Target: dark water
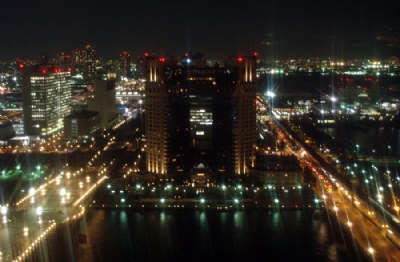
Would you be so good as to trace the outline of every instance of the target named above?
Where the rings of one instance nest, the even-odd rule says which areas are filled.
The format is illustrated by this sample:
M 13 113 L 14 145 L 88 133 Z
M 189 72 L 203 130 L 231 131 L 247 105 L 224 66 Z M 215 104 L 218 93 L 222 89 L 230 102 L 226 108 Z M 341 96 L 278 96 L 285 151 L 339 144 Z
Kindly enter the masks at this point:
M 367 129 L 359 129 L 357 126 L 351 127 L 338 124 L 335 127 L 323 128 L 319 129 L 334 138 L 350 149 L 354 149 L 355 145 L 359 145 L 358 153 L 362 155 L 381 156 L 400 157 L 400 129 L 392 127 L 370 127 Z
M 81 233 L 87 234 L 87 244 L 82 245 L 80 261 L 366 261 L 366 257 L 358 251 L 349 237 L 336 223 L 330 223 L 328 215 L 320 211 L 234 211 L 230 212 L 200 211 L 177 211 L 165 212 L 153 211 L 139 212 L 119 210 L 99 210 L 90 212 L 81 224 Z

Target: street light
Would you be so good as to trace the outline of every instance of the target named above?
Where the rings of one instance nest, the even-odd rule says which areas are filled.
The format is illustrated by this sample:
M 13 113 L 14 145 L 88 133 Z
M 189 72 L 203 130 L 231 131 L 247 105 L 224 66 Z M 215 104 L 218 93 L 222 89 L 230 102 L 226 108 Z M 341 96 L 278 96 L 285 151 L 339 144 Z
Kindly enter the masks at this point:
M 43 212 L 43 208 L 40 206 L 36 208 L 36 214 L 40 217 L 41 216 Z
M 275 93 L 269 90 L 266 92 L 267 97 L 272 98 L 273 98 L 277 95 Z
M 140 99 L 138 102 L 139 106 L 139 110 L 140 120 L 140 128 L 142 128 L 142 117 L 141 110 L 142 112 L 141 107 L 142 103 L 143 105 L 143 100 Z
M 8 210 L 7 206 L 1 206 L 1 210 L 0 211 L 3 216 L 7 215 Z
M 43 208 L 40 206 L 39 205 L 36 209 L 36 214 L 38 217 L 38 223 L 41 224 L 42 224 L 42 221 L 41 216 L 43 212 Z
M 267 90 L 266 95 L 267 96 L 269 100 L 271 100 L 270 111 L 272 114 L 273 104 L 273 100 L 276 95 L 275 93 L 270 90 Z

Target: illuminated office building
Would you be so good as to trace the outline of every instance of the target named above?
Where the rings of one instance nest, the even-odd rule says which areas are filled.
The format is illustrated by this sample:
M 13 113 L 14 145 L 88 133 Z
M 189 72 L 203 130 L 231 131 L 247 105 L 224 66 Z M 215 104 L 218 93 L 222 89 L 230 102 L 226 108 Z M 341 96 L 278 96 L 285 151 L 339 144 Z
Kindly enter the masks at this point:
M 254 159 L 255 133 L 256 129 L 255 102 L 255 57 L 241 57 L 228 60 L 223 67 L 218 65 L 208 67 L 205 63 L 202 55 L 186 56 L 178 60 L 150 56 L 147 60 L 147 84 L 146 88 L 145 117 L 147 172 L 161 174 L 171 174 L 191 172 L 195 166 L 201 164 L 211 171 L 242 175 L 247 173 Z
M 60 68 L 51 66 L 32 66 L 24 69 L 22 75 L 23 110 L 25 135 L 38 135 L 45 136 L 61 130 L 63 127 L 63 118 L 70 113 L 71 87 L 71 79 L 70 72 L 64 71 Z

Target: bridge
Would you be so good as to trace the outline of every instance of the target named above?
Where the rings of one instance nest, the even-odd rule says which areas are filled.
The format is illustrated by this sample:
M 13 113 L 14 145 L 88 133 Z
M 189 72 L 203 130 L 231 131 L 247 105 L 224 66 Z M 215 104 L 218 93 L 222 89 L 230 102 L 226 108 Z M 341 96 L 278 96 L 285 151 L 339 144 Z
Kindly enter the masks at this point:
M 39 246 L 61 225 L 71 223 L 78 222 L 85 212 L 84 204 L 88 200 L 88 196 L 100 185 L 107 179 L 107 167 L 103 165 L 97 168 L 87 168 L 74 171 L 63 171 L 53 178 L 44 183 L 37 188 L 31 188 L 26 196 L 8 206 L 1 207 L 2 219 L 2 228 L 0 230 L 0 260 L 7 261 L 22 261 L 29 260 Z
M 368 254 L 370 254 L 373 261 L 400 261 L 400 239 L 396 227 L 389 225 L 387 220 L 383 218 L 375 209 L 370 206 L 369 202 L 358 196 L 352 189 L 351 183 L 344 180 L 337 171 L 333 168 L 317 153 L 307 144 L 287 125 L 272 116 L 271 118 L 279 131 L 284 133 L 291 147 L 292 152 L 297 155 L 303 167 L 308 167 L 317 179 L 317 183 L 315 187 L 315 191 L 320 198 L 324 200 L 324 203 L 328 211 L 339 221 L 343 228 L 347 230 L 362 249 Z
M 400 159 L 397 157 L 378 156 L 371 156 L 365 155 L 363 156 L 359 156 L 356 158 L 358 162 L 359 161 L 365 161 L 369 162 L 374 165 L 380 166 L 395 167 L 400 166 Z

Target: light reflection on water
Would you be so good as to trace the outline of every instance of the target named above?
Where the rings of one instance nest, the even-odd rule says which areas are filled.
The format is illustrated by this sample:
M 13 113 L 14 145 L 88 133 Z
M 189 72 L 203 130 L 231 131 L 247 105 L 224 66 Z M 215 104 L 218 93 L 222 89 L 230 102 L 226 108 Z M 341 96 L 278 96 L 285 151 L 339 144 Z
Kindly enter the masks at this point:
M 348 236 L 339 234 L 338 225 L 331 225 L 325 213 L 314 211 L 240 211 L 226 212 L 204 211 L 150 211 L 140 212 L 117 210 L 108 211 L 102 210 L 96 210 L 89 213 L 81 224 L 81 233 L 86 234 L 88 242 L 81 246 L 81 261 L 222 261 L 258 261 L 262 260 L 275 261 L 366 261 L 358 256 L 357 250 Z

